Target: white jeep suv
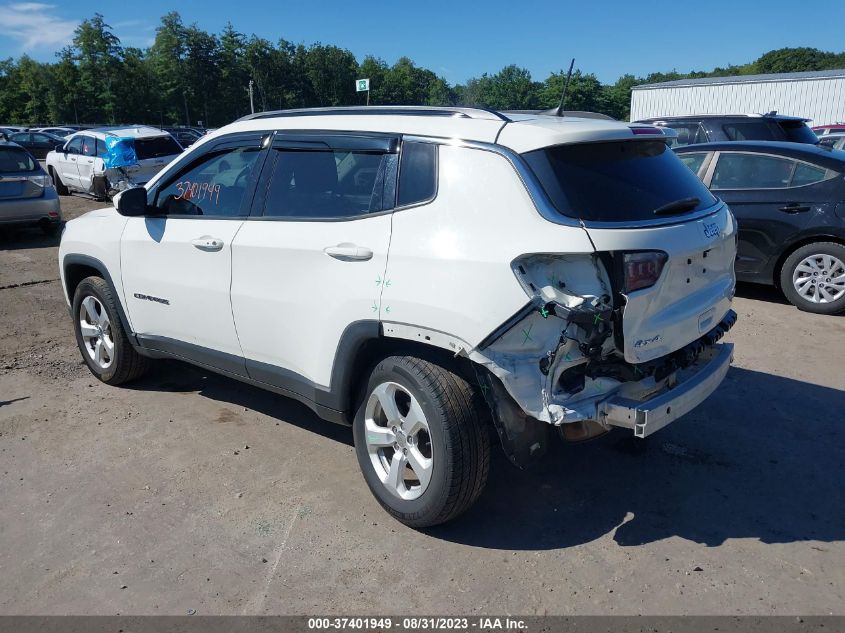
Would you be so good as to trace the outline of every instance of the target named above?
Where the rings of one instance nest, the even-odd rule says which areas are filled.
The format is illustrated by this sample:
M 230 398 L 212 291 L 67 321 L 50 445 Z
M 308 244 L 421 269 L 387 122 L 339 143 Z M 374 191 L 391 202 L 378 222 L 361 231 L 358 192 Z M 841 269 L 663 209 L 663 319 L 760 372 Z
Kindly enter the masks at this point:
M 47 154 L 46 159 L 47 170 L 59 195 L 69 195 L 72 190 L 104 199 L 118 190 L 131 186 L 143 185 L 182 152 L 182 148 L 170 134 L 162 130 L 146 126 L 129 127 L 114 127 L 94 129 L 77 132 L 67 136 L 64 146 Z M 134 155 L 130 164 L 113 167 L 109 149 L 109 140 L 121 140 L 124 147 L 129 144 Z
M 732 345 L 716 343 L 734 323 L 733 300 L 736 226 L 732 213 L 673 155 L 660 128 L 599 119 L 501 113 L 469 108 L 368 107 L 274 112 L 251 115 L 205 137 L 146 185 L 119 193 L 114 208 L 94 211 L 66 224 L 59 255 L 62 279 L 82 356 L 96 377 L 111 385 L 139 378 L 153 358 L 174 357 L 304 402 L 323 418 L 352 425 L 358 460 L 368 486 L 385 509 L 405 524 L 420 527 L 445 522 L 467 509 L 481 493 L 488 475 L 491 429 L 495 429 L 509 460 L 522 467 L 543 454 L 554 428 L 568 441 L 588 439 L 620 426 L 643 438 L 690 411 L 716 389 L 731 365 Z

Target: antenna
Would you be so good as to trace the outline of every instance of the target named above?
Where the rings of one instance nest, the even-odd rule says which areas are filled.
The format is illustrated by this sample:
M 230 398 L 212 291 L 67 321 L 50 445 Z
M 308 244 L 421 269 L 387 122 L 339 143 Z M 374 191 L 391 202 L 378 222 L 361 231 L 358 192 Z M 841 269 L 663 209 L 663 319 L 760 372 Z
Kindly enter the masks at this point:
M 566 80 L 563 88 L 559 106 L 558 107 L 556 112 L 556 116 L 561 117 L 563 116 L 564 107 L 565 103 L 566 95 L 568 87 L 573 70 L 575 60 L 573 57 L 567 75 Z

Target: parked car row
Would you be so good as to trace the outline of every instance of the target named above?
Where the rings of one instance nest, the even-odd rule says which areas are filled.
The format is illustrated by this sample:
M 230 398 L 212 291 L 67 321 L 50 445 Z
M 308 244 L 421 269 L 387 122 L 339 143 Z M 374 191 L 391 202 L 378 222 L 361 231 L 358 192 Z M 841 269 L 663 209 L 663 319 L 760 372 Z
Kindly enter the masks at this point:
M 829 314 L 845 311 L 845 150 L 845 125 L 827 125 L 810 128 L 804 118 L 772 113 L 762 115 L 698 115 L 661 117 L 642 121 L 670 131 L 670 143 L 686 165 L 720 198 L 729 204 L 738 221 L 739 235 L 736 275 L 740 280 L 777 286 L 791 303 L 806 311 Z
M 46 132 L 19 132 L 8 135 L 8 140 L 17 144 L 26 149 L 37 159 L 45 159 L 48 153 L 61 147 L 65 144 L 65 139 Z

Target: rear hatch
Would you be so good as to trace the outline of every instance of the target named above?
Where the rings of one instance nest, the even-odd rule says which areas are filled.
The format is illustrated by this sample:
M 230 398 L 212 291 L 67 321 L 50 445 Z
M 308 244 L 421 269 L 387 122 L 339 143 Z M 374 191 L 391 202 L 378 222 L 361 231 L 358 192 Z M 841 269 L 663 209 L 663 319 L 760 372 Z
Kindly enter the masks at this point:
M 792 142 L 809 143 L 814 144 L 818 142 L 818 137 L 806 123 L 806 119 L 794 118 L 783 118 L 775 120 L 781 128 L 786 137 L 786 140 Z
M 181 147 L 173 137 L 169 135 L 136 138 L 134 143 L 136 156 L 138 161 L 138 168 L 131 171 L 131 180 L 137 184 L 145 184 L 171 161 L 183 151 Z
M 561 145 L 523 154 L 559 212 L 581 220 L 613 282 L 621 319 L 621 333 L 616 331 L 617 344 L 628 362 L 640 363 L 664 356 L 695 340 L 720 323 L 729 310 L 734 288 L 735 220 L 726 206 L 715 198 L 696 176 L 684 166 L 663 140 L 645 139 Z
M 35 198 L 43 195 L 46 177 L 35 159 L 24 149 L 14 145 L 0 145 L 0 200 Z

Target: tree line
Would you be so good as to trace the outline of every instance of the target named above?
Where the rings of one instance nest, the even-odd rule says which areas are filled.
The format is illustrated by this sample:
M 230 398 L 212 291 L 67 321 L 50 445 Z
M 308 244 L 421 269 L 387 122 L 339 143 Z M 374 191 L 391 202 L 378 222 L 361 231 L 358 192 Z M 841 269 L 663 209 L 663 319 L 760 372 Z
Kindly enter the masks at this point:
M 150 123 L 156 125 L 191 125 L 220 126 L 250 112 L 249 81 L 253 81 L 253 97 L 256 111 L 302 107 L 362 105 L 366 96 L 355 91 L 355 78 L 371 78 L 370 105 L 479 105 L 501 110 L 556 108 L 567 72 L 554 72 L 542 81 L 535 81 L 528 70 L 515 65 L 454 85 L 404 56 L 392 65 L 377 57 L 367 56 L 360 63 L 348 49 L 317 43 L 307 46 L 281 39 L 276 42 L 239 32 L 229 23 L 220 34 L 207 33 L 195 24 L 186 25 L 177 11 L 163 15 L 150 48 L 124 47 L 100 13 L 79 23 L 71 44 L 58 52 L 54 63 L 41 63 L 25 55 L 0 61 L 0 122 L 24 124 Z M 845 67 L 845 53 L 827 52 L 812 48 L 786 48 L 768 52 L 751 63 L 701 72 L 655 72 L 643 77 L 625 74 L 612 84 L 602 84 L 594 74 L 574 71 L 567 93 L 567 109 L 596 111 L 627 120 L 632 86 L 684 78 L 820 70 Z

